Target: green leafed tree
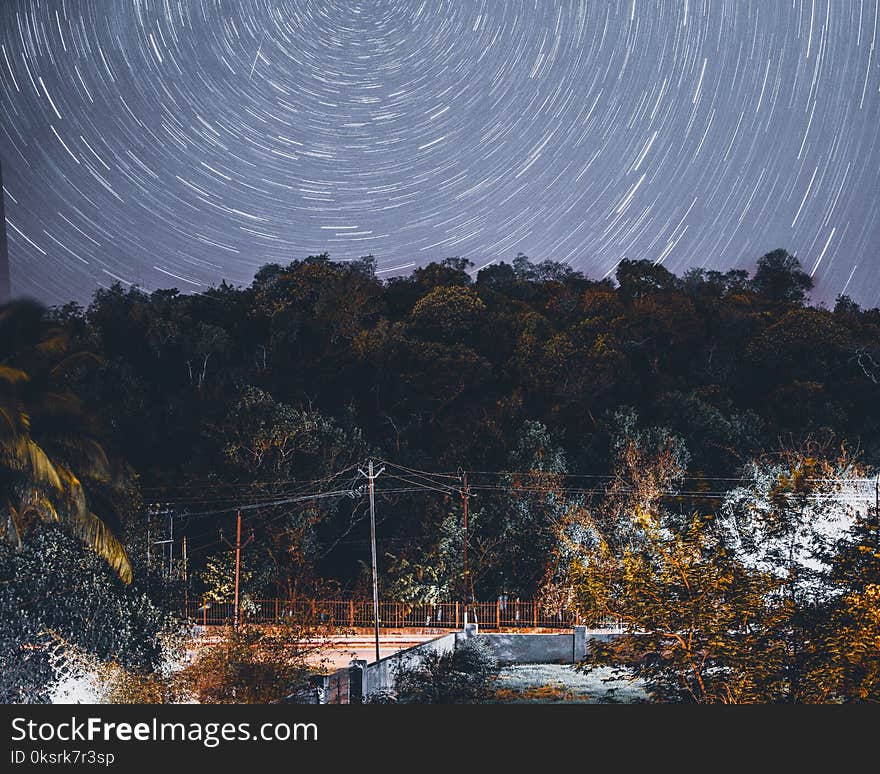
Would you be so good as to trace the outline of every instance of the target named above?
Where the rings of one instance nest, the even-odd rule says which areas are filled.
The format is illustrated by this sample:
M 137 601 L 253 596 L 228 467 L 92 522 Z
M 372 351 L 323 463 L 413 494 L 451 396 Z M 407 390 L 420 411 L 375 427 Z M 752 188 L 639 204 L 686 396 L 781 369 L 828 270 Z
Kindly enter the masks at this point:
M 756 292 L 773 301 L 795 303 L 803 303 L 813 286 L 813 279 L 802 270 L 799 260 L 784 249 L 776 249 L 758 259 L 755 274 L 751 282 L 752 287 Z
M 27 303 L 15 303 L 0 310 L 0 505 L 4 517 L 0 529 L 6 540 L 19 548 L 33 530 L 47 522 L 60 522 L 106 560 L 124 582 L 131 582 L 132 568 L 124 547 L 107 523 L 109 518 L 119 523 L 128 476 L 121 466 L 113 465 L 94 434 L 94 419 L 84 411 L 80 398 L 67 386 L 70 373 L 95 361 L 95 356 L 83 351 L 73 351 L 66 332 L 47 323 L 42 309 Z M 103 518 L 95 511 L 103 509 Z
M 137 672 L 148 672 L 158 669 L 164 661 L 163 635 L 173 625 L 169 615 L 154 605 L 137 581 L 124 585 L 103 559 L 87 548 L 58 524 L 50 524 L 36 530 L 19 550 L 7 543 L 0 543 L 0 701 L 7 703 L 37 703 L 49 701 L 62 680 L 81 677 L 83 665 L 87 670 L 94 663 L 115 663 Z
M 814 446 L 764 456 L 743 469 L 743 484 L 727 494 L 723 507 L 703 513 L 679 510 L 677 495 L 685 472 L 671 439 L 650 445 L 641 433 L 629 431 L 618 451 L 615 475 L 598 506 L 578 513 L 559 533 L 567 556 L 573 605 L 588 624 L 618 622 L 623 628 L 622 636 L 593 644 L 583 668 L 612 665 L 646 680 L 654 699 L 703 703 L 789 702 L 805 703 L 865 700 L 877 694 L 877 594 L 872 571 L 877 540 L 869 519 L 860 522 L 854 502 L 864 471 L 845 451 L 829 455 Z

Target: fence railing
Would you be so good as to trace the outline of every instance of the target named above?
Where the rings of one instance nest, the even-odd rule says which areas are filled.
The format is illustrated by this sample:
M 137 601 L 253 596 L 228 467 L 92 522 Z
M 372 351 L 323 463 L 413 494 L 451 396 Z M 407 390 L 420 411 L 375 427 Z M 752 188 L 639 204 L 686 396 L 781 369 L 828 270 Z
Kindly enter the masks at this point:
M 324 702 L 328 704 L 346 704 L 350 703 L 350 668 L 343 668 L 335 671 L 327 676 L 324 699 Z
M 279 623 L 285 620 L 303 620 L 334 628 L 365 628 L 374 626 L 373 607 L 371 600 L 310 600 L 254 599 L 245 598 L 240 604 L 241 621 L 259 624 Z M 575 613 L 568 611 L 547 611 L 538 601 L 498 600 L 491 602 L 478 602 L 468 606 L 468 622 L 477 622 L 481 629 L 522 628 L 543 628 L 564 629 L 580 623 Z M 392 601 L 380 601 L 379 606 L 379 627 L 384 628 L 424 628 L 457 629 L 464 625 L 465 607 L 459 602 L 445 602 L 433 604 Z M 183 606 L 183 616 L 194 623 L 206 626 L 230 625 L 234 618 L 234 605 L 230 602 L 215 602 L 205 599 L 190 599 Z

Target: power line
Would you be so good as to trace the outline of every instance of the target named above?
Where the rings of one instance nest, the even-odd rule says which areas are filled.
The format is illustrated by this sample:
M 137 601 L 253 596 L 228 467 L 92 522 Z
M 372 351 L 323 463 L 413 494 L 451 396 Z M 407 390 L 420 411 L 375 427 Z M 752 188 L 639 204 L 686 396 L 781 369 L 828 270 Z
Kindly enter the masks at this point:
M 145 489 L 146 494 L 177 489 L 178 495 L 156 500 L 157 504 L 172 505 L 202 504 L 228 502 L 233 499 L 241 503 L 271 505 L 280 501 L 279 494 L 291 496 L 306 489 L 310 485 L 326 483 L 354 469 L 357 465 L 350 465 L 335 473 L 322 478 L 310 480 L 299 480 L 293 479 L 244 483 L 207 482 L 203 485 L 192 483 Z M 388 476 L 416 487 L 431 488 L 444 493 L 459 495 L 462 490 L 436 478 L 461 481 L 460 474 L 424 471 L 382 459 L 382 463 L 404 472 L 400 477 L 389 472 Z M 590 479 L 601 481 L 612 481 L 619 477 L 611 474 L 559 473 L 532 470 L 526 471 L 501 470 L 497 471 L 468 471 L 473 475 L 531 478 Z M 734 482 L 755 483 L 755 477 L 735 476 L 684 476 L 683 482 Z M 255 492 L 251 494 L 216 492 L 221 486 L 239 490 L 257 489 L 261 487 L 275 487 L 286 484 L 295 484 L 284 492 Z M 546 491 L 549 487 L 507 486 L 491 486 L 484 484 L 473 484 L 473 488 L 502 491 Z M 859 485 L 873 484 L 873 479 L 845 479 L 829 477 L 805 479 L 812 483 L 838 482 L 842 484 Z M 715 488 L 704 492 L 696 490 L 676 490 L 676 494 L 683 496 L 688 494 L 701 495 L 708 497 L 725 494 L 731 490 Z M 560 486 L 554 488 L 561 492 L 589 492 L 597 490 Z M 214 491 L 208 495 L 195 494 L 210 486 Z
M 413 474 L 420 474 L 424 476 L 437 476 L 456 480 L 460 480 L 461 478 L 460 474 L 444 473 L 435 473 L 407 467 L 387 460 L 382 459 L 378 461 L 385 465 L 389 465 Z
M 372 495 L 409 494 L 430 491 L 445 495 L 472 496 L 471 491 L 498 492 L 510 496 L 544 494 L 591 496 L 607 494 L 607 490 L 601 486 L 587 488 L 548 484 L 543 486 L 517 486 L 509 484 L 469 484 L 464 473 L 451 474 L 423 471 L 383 460 L 383 464 L 405 472 L 402 476 L 386 471 L 386 476 L 407 485 L 387 488 L 372 487 Z M 182 518 L 191 519 L 305 503 L 336 497 L 347 496 L 353 498 L 363 494 L 363 489 L 354 488 L 357 475 L 347 482 L 346 488 L 311 492 L 297 496 L 280 497 L 267 495 L 235 498 L 240 501 L 224 508 L 178 514 Z M 789 492 L 767 493 L 765 497 L 804 498 L 815 502 L 832 501 L 851 506 L 862 504 L 868 499 L 873 499 L 880 490 L 876 479 L 823 477 L 806 480 L 813 483 L 834 482 L 843 485 L 862 487 L 864 491 L 810 492 Z M 704 490 L 664 488 L 652 493 L 664 498 L 703 500 L 715 500 L 727 498 L 741 490 L 748 494 L 748 487 Z M 594 474 L 553 474 L 542 471 L 468 471 L 474 475 L 587 478 L 606 480 L 620 477 Z M 288 494 L 303 490 L 307 483 L 324 483 L 336 479 L 358 466 L 351 465 L 331 475 L 310 482 L 298 481 Z M 740 481 L 756 483 L 755 477 L 696 477 L 684 477 L 683 481 Z M 219 541 L 212 542 L 190 550 L 190 554 L 206 551 Z M 435 479 L 431 476 L 463 482 L 460 488 Z M 287 512 L 261 521 L 264 526 L 287 516 Z M 639 491 L 635 486 L 622 486 L 621 493 Z M 227 502 L 234 497 L 230 494 L 215 498 L 219 502 Z M 162 505 L 181 505 L 183 502 L 165 501 Z M 340 544 L 359 543 L 363 541 L 336 541 Z M 198 503 L 211 502 L 211 499 L 193 499 Z M 257 486 L 253 483 L 230 486 L 246 487 Z M 273 482 L 260 482 L 260 485 L 269 485 Z M 372 513 L 375 520 L 374 506 Z
M 387 473 L 388 477 L 420 488 L 420 489 L 436 491 L 446 495 L 450 494 L 459 495 L 461 489 L 448 487 L 441 488 L 437 486 L 432 486 L 407 479 L 400 476 L 397 476 L 391 473 Z
M 190 489 L 211 488 L 215 489 L 223 487 L 234 488 L 254 488 L 262 486 L 277 486 L 283 484 L 294 484 L 298 486 L 314 485 L 328 482 L 358 467 L 356 463 L 347 466 L 334 473 L 320 478 L 310 480 L 293 478 L 289 479 L 279 479 L 245 482 L 225 482 L 212 479 L 191 480 L 180 484 L 159 484 L 143 487 L 142 490 L 146 492 L 157 491 L 167 491 L 175 489 Z
M 579 478 L 606 480 L 612 480 L 619 477 L 616 473 L 574 473 L 539 470 L 478 470 L 468 469 L 469 475 L 482 475 L 497 476 Z M 425 477 L 437 477 L 461 481 L 461 473 L 441 472 L 433 472 L 416 469 L 382 459 L 382 463 L 413 474 L 419 474 Z M 681 478 L 686 481 L 726 481 L 755 482 L 755 476 L 717 476 L 701 474 L 697 475 L 686 475 Z M 810 477 L 803 480 L 813 483 L 841 481 L 874 485 L 875 478 Z M 441 486 L 440 482 L 432 482 Z
M 313 493 L 299 497 L 282 499 L 269 502 L 246 505 L 237 505 L 227 508 L 193 513 L 179 514 L 183 518 L 191 519 L 236 512 L 240 510 L 244 511 L 314 500 L 325 499 L 329 497 L 344 496 L 356 497 L 356 491 L 349 489 L 320 493 Z

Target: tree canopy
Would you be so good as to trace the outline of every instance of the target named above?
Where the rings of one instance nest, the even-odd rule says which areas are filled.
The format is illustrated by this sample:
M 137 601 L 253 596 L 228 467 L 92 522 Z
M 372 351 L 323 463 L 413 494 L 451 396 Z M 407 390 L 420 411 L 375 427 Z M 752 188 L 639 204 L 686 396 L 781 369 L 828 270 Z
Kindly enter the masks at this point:
M 681 277 L 649 261 L 620 261 L 613 279 L 594 280 L 560 262 L 533 262 L 523 255 L 479 269 L 460 257 L 429 264 L 403 276 L 380 280 L 373 257 L 336 263 L 326 254 L 260 268 L 249 287 L 218 286 L 194 295 L 116 285 L 98 290 L 88 307 L 7 307 L 0 316 L 0 474 L 6 562 L 23 562 L 51 521 L 84 540 L 118 576 L 163 605 L 184 595 L 228 602 L 231 554 L 219 535 L 241 512 L 252 541 L 244 552 L 243 599 L 369 593 L 369 514 L 359 464 L 371 456 L 386 465 L 377 487 L 380 589 L 416 603 L 473 593 L 483 599 L 535 597 L 589 611 L 625 597 L 633 624 L 657 632 L 656 648 L 669 644 L 662 632 L 691 629 L 696 639 L 650 673 L 673 693 L 697 700 L 749 695 L 748 680 L 717 682 L 718 671 L 694 673 L 695 660 L 706 655 L 734 671 L 753 649 L 720 652 L 708 632 L 742 624 L 743 605 L 756 604 L 765 628 L 790 633 L 822 604 L 857 648 L 835 661 L 835 688 L 820 687 L 805 655 L 800 686 L 792 687 L 790 649 L 813 650 L 788 634 L 774 669 L 762 678 L 776 696 L 871 695 L 878 677 L 864 657 L 876 625 L 876 585 L 868 580 L 870 560 L 851 538 L 836 546 L 836 533 L 787 509 L 787 498 L 805 498 L 808 466 L 827 462 L 772 458 L 781 449 L 857 447 L 860 470 L 880 468 L 880 309 L 863 309 L 843 296 L 832 310 L 806 303 L 812 283 L 793 256 L 780 249 L 758 259 L 755 272 L 691 270 Z M 470 473 L 469 590 L 464 590 L 463 470 Z M 805 595 L 811 581 L 838 578 L 833 607 Z M 733 548 L 762 545 L 763 565 L 748 564 Z M 854 528 L 869 551 L 877 532 L 867 516 Z M 810 544 L 810 557 L 782 550 L 794 538 Z M 660 611 L 647 603 L 655 592 L 675 603 Z M 189 540 L 186 567 L 177 540 Z
M 285 593 L 328 582 L 350 592 L 364 585 L 363 500 L 342 497 L 258 507 L 323 488 L 322 480 L 348 469 L 335 483 L 357 491 L 355 463 L 370 453 L 413 469 L 609 475 L 615 462 L 608 439 L 618 432 L 624 406 L 634 410 L 642 426 L 663 425 L 682 438 L 692 458 L 689 471 L 700 476 L 726 476 L 763 451 L 816 433 L 861 445 L 867 465 L 880 464 L 880 415 L 877 398 L 880 356 L 880 309 L 863 310 L 842 300 L 833 311 L 805 304 L 810 282 L 792 255 L 778 249 L 758 259 L 753 278 L 746 271 L 690 271 L 682 278 L 648 261 L 621 261 L 613 280 L 592 280 L 562 263 L 533 263 L 524 255 L 474 271 L 468 260 L 451 258 L 383 282 L 375 273 L 375 259 L 336 263 L 325 254 L 261 268 L 250 287 L 218 286 L 196 296 L 116 285 L 97 291 L 87 310 L 72 305 L 47 312 L 45 320 L 63 331 L 73 351 L 94 352 L 95 364 L 66 376 L 65 388 L 94 417 L 94 441 L 136 469 L 145 499 L 184 514 L 221 510 L 221 514 L 187 522 L 196 564 L 217 550 L 216 529 L 236 504 L 247 504 L 265 571 L 255 573 L 263 593 Z M 472 534 L 483 593 L 535 594 L 546 568 L 527 559 L 537 535 L 546 534 L 544 505 L 504 494 L 520 480 L 496 477 L 475 502 Z M 382 565 L 419 573 L 457 541 L 448 518 L 461 510 L 454 491 L 426 495 L 423 491 L 380 491 Z M 387 580 L 413 588 L 423 582 L 414 576 Z M 432 580 L 436 588 L 455 588 L 457 579 Z M 554 455 L 565 462 L 561 471 L 547 468 Z M 386 490 L 407 489 L 389 477 Z

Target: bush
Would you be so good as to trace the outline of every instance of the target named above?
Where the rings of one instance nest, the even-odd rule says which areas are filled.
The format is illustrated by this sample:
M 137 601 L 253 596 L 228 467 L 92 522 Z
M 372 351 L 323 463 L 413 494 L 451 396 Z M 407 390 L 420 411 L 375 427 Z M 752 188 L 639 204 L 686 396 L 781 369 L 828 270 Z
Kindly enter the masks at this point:
M 99 695 L 99 702 L 109 704 L 161 704 L 186 703 L 192 701 L 192 696 L 179 681 L 176 673 L 164 673 L 160 671 L 148 672 L 129 670 L 114 663 L 109 663 L 99 670 L 99 684 L 102 690 Z
M 218 704 L 265 704 L 289 701 L 298 693 L 311 690 L 310 678 L 318 672 L 325 672 L 326 659 L 321 658 L 321 650 L 330 631 L 315 623 L 311 616 L 292 616 L 273 626 L 243 624 L 237 629 L 227 628 L 216 642 L 203 646 L 189 665 L 181 671 L 178 680 L 182 692 L 191 694 L 199 703 Z
M 88 671 L 92 665 L 114 662 L 126 670 L 149 673 L 159 669 L 166 657 L 162 636 L 175 626 L 173 619 L 154 604 L 137 580 L 125 586 L 106 562 L 58 525 L 50 524 L 37 529 L 20 551 L 0 541 L 0 703 L 41 703 L 50 701 L 60 682 Z
M 499 670 L 498 663 L 489 646 L 481 638 L 471 638 L 458 645 L 454 651 L 442 654 L 434 652 L 425 653 L 417 665 L 400 667 L 395 674 L 395 690 L 398 703 L 437 704 L 455 704 L 480 703 L 489 697 L 491 685 Z

